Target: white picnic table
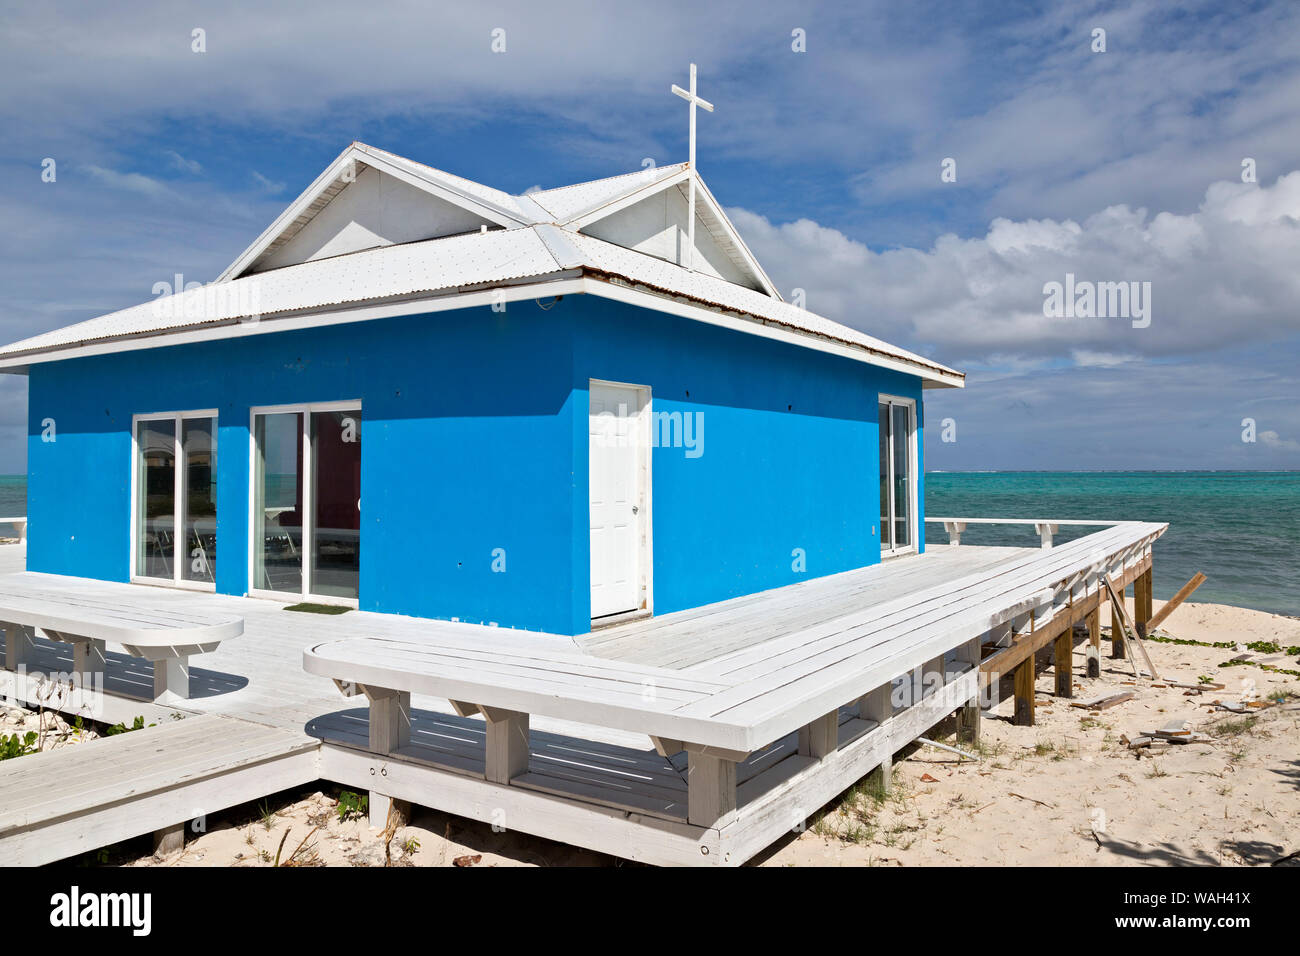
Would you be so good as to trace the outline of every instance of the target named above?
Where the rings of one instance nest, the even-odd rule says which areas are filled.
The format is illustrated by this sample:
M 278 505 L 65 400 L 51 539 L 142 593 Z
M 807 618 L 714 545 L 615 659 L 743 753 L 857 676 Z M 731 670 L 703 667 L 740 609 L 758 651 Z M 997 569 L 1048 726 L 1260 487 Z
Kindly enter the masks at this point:
M 106 642 L 114 642 L 132 656 L 154 663 L 154 701 L 170 704 L 189 697 L 189 656 L 214 651 L 222 641 L 241 636 L 244 626 L 243 618 L 227 613 L 207 613 L 183 609 L 166 609 L 70 585 L 47 586 L 26 573 L 0 576 L 0 626 L 5 636 L 5 667 L 18 672 L 31 654 L 34 631 L 50 639 L 74 645 L 74 671 L 85 683 L 104 673 Z
M 26 533 L 27 519 L 24 515 L 19 517 L 0 517 L 0 526 L 8 525 L 13 528 L 20 543 L 24 543 L 26 539 Z

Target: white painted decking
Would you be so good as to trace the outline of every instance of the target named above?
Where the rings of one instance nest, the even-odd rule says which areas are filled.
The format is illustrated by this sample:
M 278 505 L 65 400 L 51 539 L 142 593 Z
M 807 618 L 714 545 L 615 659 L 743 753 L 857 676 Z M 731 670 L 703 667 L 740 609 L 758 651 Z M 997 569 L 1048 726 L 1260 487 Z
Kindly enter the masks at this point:
M 0 547 L 0 580 L 155 609 L 237 614 L 244 619 L 244 636 L 192 661 L 191 698 L 172 710 L 230 720 L 242 733 L 255 726 L 270 731 L 257 745 L 280 747 L 300 777 L 303 747 L 328 742 L 314 757 L 319 777 L 361 790 L 373 787 L 375 773 L 385 774 L 390 795 L 485 821 L 501 806 L 515 807 L 509 827 L 654 862 L 741 862 L 791 826 L 770 795 L 784 792 L 809 814 L 972 696 L 976 675 L 947 652 L 984 635 L 993 621 L 1051 605 L 1081 568 L 1129 558 L 1165 529 L 1134 523 L 1091 536 L 1092 543 L 1047 550 L 933 546 L 926 554 L 574 638 L 357 611 L 332 617 L 292 612 L 269 601 L 23 573 L 21 546 Z M 533 708 L 528 770 L 501 786 L 484 780 L 484 719 L 456 716 L 448 700 L 415 693 L 410 745 L 386 758 L 368 752 L 367 708 L 342 697 L 331 679 L 304 671 L 304 650 L 336 640 L 364 650 L 358 637 L 455 654 L 481 670 L 479 687 L 511 689 L 544 664 L 583 673 L 602 664 L 656 674 L 665 685 L 682 684 L 666 703 L 726 729 L 731 747 L 751 754 L 736 766 L 737 806 L 752 809 L 752 836 L 736 832 L 720 858 L 699 859 L 712 846 L 688 820 L 686 755 L 659 756 L 636 721 L 593 723 L 566 719 L 584 697 L 580 682 Z M 858 684 L 887 683 L 928 661 L 947 659 L 944 690 L 879 725 L 851 708 Z M 149 698 L 153 687 L 150 664 L 118 652 L 110 641 L 105 674 L 109 720 L 165 719 L 169 710 L 121 695 Z M 796 752 L 797 727 L 837 711 L 839 750 L 819 762 Z M 32 668 L 67 673 L 73 664 L 68 646 L 38 639 Z M 0 670 L 0 694 L 36 699 L 35 682 Z M 191 740 L 187 757 L 167 746 L 155 754 L 157 761 L 192 760 L 207 744 Z M 34 770 L 49 754 L 0 765 L 0 800 L 14 764 Z M 123 746 L 134 734 L 78 746 L 69 755 Z M 134 832 L 142 833 L 177 822 L 138 815 Z M 266 773 L 269 794 L 291 777 Z M 105 830 L 107 843 L 126 831 L 120 825 Z M 8 839 L 0 821 L 0 860 Z

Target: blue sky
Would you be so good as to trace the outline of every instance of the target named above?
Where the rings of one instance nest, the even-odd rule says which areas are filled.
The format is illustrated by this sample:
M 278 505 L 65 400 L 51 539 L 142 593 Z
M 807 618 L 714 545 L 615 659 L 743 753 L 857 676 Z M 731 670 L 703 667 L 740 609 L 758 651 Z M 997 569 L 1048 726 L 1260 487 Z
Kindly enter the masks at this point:
M 955 442 L 927 433 L 927 467 L 949 469 L 1300 468 L 1300 4 L 959 4 L 477 4 L 470 8 L 411 3 L 285 4 L 30 4 L 0 14 L 1 181 L 0 338 L 9 341 L 148 300 L 155 281 L 213 279 L 352 138 L 509 190 L 555 186 L 686 158 L 686 106 L 667 91 L 697 61 L 701 91 L 718 109 L 700 117 L 700 170 L 780 288 L 806 290 L 808 308 L 968 371 L 967 390 L 928 393 L 927 417 L 955 421 Z M 1069 273 L 1088 280 L 1151 282 L 1151 321 L 1045 318 L 1042 286 Z M 25 469 L 26 380 L 0 375 L 0 473 Z M 57 160 L 57 182 L 40 181 L 45 157 Z M 943 159 L 956 160 L 956 182 L 940 181 Z M 206 53 L 191 51 L 193 29 L 206 30 Z M 506 52 L 491 52 L 492 30 L 505 29 Z M 1106 30 L 1106 52 L 1092 51 L 1094 29 Z M 1245 418 L 1255 420 L 1256 442 L 1241 441 Z M 792 50 L 793 30 L 805 31 L 806 53 Z M 1241 181 L 1245 158 L 1254 160 L 1256 182 Z

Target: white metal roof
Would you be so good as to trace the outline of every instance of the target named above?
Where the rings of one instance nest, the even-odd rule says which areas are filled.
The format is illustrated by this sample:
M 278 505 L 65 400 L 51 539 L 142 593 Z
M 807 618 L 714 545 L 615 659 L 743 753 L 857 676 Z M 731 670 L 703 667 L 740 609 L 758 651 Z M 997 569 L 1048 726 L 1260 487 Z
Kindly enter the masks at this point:
M 355 142 L 213 283 L 0 347 L 0 371 L 72 355 L 73 350 L 153 347 L 171 344 L 170 336 L 197 330 L 266 323 L 256 331 L 271 331 L 278 316 L 338 313 L 359 304 L 398 303 L 411 298 L 410 313 L 420 312 L 420 297 L 452 297 L 528 283 L 587 276 L 582 290 L 618 298 L 612 284 L 660 297 L 641 303 L 673 312 L 663 297 L 746 320 L 731 325 L 745 331 L 780 329 L 802 344 L 831 343 L 861 361 L 909 369 L 935 385 L 961 386 L 964 375 L 842 324 L 783 302 L 702 181 L 684 163 L 516 197 Z M 378 247 L 256 272 L 247 269 L 306 223 L 340 191 L 356 162 L 373 166 L 481 215 L 486 231 Z M 719 245 L 759 279 L 762 292 L 582 233 L 581 228 L 662 189 L 681 188 L 695 175 L 703 222 Z

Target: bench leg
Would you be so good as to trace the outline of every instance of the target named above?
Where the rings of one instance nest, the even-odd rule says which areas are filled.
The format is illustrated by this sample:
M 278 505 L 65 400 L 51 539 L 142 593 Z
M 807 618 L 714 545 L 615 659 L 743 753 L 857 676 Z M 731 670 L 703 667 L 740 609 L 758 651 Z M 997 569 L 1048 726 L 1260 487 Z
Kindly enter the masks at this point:
M 96 690 L 102 688 L 106 662 L 106 645 L 104 640 L 90 638 L 81 638 L 73 641 L 74 673 L 80 677 L 83 690 Z
M 169 704 L 189 699 L 189 684 L 190 670 L 187 656 L 182 656 L 154 661 L 154 701 L 160 704 Z
M 34 647 L 29 629 L 21 625 L 7 623 L 0 625 L 4 632 L 5 640 L 5 667 L 10 670 L 15 671 L 21 670 L 26 661 L 30 657 Z
M 485 767 L 485 777 L 490 783 L 509 784 L 512 778 L 527 772 L 530 754 L 529 714 L 490 707 L 483 707 L 482 711 L 486 720 Z
M 736 808 L 736 762 L 724 758 L 688 752 L 688 821 L 692 824 L 705 827 L 720 827 L 732 821 Z
M 363 690 L 369 702 L 369 749 L 378 754 L 389 754 L 408 744 L 410 737 L 411 706 L 409 693 L 388 689 L 365 686 Z M 370 826 L 380 829 L 386 828 L 389 811 L 393 801 L 391 797 L 374 790 L 370 790 L 368 800 Z

